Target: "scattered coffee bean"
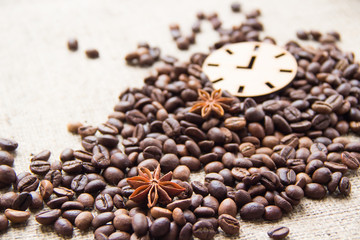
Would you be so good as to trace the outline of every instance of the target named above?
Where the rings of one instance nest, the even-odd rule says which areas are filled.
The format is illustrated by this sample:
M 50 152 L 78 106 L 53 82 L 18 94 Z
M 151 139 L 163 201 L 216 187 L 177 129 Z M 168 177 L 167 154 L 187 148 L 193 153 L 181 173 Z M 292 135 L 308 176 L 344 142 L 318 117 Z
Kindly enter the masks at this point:
M 98 50 L 94 49 L 89 49 L 85 51 L 85 53 L 88 58 L 93 59 L 99 58 L 99 54 Z
M 274 228 L 268 231 L 267 233 L 270 238 L 277 239 L 282 239 L 286 237 L 286 235 L 287 237 L 290 231 L 289 228 L 285 227 L 277 227 L 275 228 Z

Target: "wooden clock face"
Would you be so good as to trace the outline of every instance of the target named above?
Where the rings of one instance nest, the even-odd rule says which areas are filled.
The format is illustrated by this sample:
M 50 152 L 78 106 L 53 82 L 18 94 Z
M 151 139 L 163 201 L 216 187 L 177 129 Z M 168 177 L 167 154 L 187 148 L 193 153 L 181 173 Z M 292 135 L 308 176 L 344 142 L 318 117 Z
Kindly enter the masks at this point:
M 226 90 L 233 95 L 240 97 L 253 97 L 266 95 L 280 90 L 288 85 L 292 81 L 296 74 L 297 70 L 297 63 L 293 55 L 282 48 L 278 46 L 266 43 L 256 42 L 245 42 L 227 45 L 211 53 L 204 62 L 202 67 L 204 72 L 213 84 L 214 89 L 219 89 Z

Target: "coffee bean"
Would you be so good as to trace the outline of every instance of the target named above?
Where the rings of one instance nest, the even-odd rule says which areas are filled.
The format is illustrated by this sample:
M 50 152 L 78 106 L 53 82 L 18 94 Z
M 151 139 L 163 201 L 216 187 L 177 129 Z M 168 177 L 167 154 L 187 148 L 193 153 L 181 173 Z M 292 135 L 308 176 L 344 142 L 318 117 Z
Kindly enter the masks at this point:
M 289 228 L 281 226 L 282 227 L 277 227 L 269 230 L 267 233 L 270 238 L 277 239 L 282 239 L 286 237 L 286 235 L 287 237 L 290 231 Z
M 129 216 L 125 214 L 121 214 L 116 216 L 115 217 L 113 220 L 113 224 L 116 229 L 121 231 L 125 231 L 127 232 L 131 231 L 132 227 L 132 218 Z
M 350 153 L 346 151 L 345 150 L 342 154 L 341 152 L 341 160 L 343 164 L 344 164 L 351 169 L 358 169 L 360 165 L 359 160 Z
M 138 213 L 134 215 L 132 219 L 132 227 L 135 233 L 139 236 L 143 236 L 147 233 L 148 229 L 148 223 L 146 218 L 144 214 L 140 213 Z
M 230 198 L 226 198 L 221 202 L 219 206 L 218 213 L 219 215 L 223 214 L 227 214 L 232 216 L 235 217 L 236 217 L 237 211 L 237 207 L 235 201 Z
M 56 187 L 58 188 L 53 188 L 53 192 L 58 196 L 61 197 L 66 196 L 64 197 L 68 197 L 68 199 L 70 199 L 74 196 L 75 192 L 70 189 L 63 187 Z
M 305 196 L 306 196 L 313 199 L 321 199 L 325 197 L 326 195 L 326 189 L 321 185 L 317 183 L 311 183 L 307 184 L 304 190 Z
M 221 214 L 218 219 L 218 221 L 219 225 L 224 232 L 229 235 L 235 235 L 239 233 L 240 228 L 240 224 L 238 220 L 234 217 L 230 215 L 226 214 Z
M 76 51 L 78 48 L 78 41 L 74 38 L 70 38 L 67 43 L 68 49 L 71 51 Z
M 211 223 L 207 221 L 199 221 L 195 223 L 192 228 L 193 230 L 193 235 L 198 238 L 203 240 L 204 239 L 211 239 L 214 237 L 215 233 L 215 232 Z
M 60 208 L 62 204 L 69 200 L 70 199 L 66 196 L 62 196 L 62 197 L 55 198 L 51 200 L 46 203 L 49 208 L 53 209 Z
M 348 178 L 346 177 L 342 177 L 339 183 L 338 187 L 340 191 L 343 195 L 348 196 L 350 194 L 351 188 L 351 184 Z
M 82 210 L 84 209 L 84 205 L 81 203 L 77 201 L 68 201 L 64 202 L 61 206 L 61 210 L 63 211 L 72 210 Z
M 161 218 L 157 218 L 151 225 L 149 231 L 152 237 L 156 237 L 155 238 L 164 236 L 165 235 L 169 232 L 170 228 L 170 221 L 168 218 L 164 217 L 159 217 Z
M 253 220 L 258 219 L 262 217 L 265 211 L 264 205 L 255 202 L 251 202 L 246 204 L 240 209 L 240 215 L 242 219 L 247 220 Z
M 126 232 L 115 232 L 111 234 L 108 239 L 111 240 L 130 240 L 130 234 Z
M 29 218 L 31 214 L 30 213 L 30 212 L 18 210 L 16 210 L 8 208 L 8 209 L 5 210 L 5 216 L 13 223 L 22 223 L 26 222 Z
M 179 233 L 179 239 L 190 240 L 191 240 L 192 236 L 192 229 L 193 225 L 191 223 L 187 222 L 181 229 Z
M 100 227 L 113 220 L 115 216 L 113 212 L 104 212 L 94 217 L 91 223 L 92 227 L 96 229 Z
M 112 197 L 108 194 L 100 194 L 96 197 L 95 202 L 95 207 L 98 211 L 103 212 L 107 212 L 112 210 L 114 205 L 113 206 L 113 202 Z
M 152 217 L 156 219 L 161 217 L 165 217 L 169 219 L 171 219 L 172 215 L 172 212 L 169 210 L 165 208 L 158 207 L 155 207 L 151 208 L 150 212 Z
M 38 188 L 39 182 L 38 178 L 34 175 L 27 175 L 20 180 L 17 185 L 17 190 L 20 192 L 27 192 L 34 191 Z
M 64 218 L 56 220 L 56 221 L 54 225 L 55 232 L 60 235 L 65 236 L 71 236 L 73 233 L 73 227 L 71 223 L 66 219 L 62 219 Z
M 285 190 L 286 194 L 291 198 L 298 200 L 299 200 L 304 197 L 304 192 L 302 188 L 298 186 L 294 185 L 290 185 L 285 188 Z
M 241 117 L 231 117 L 226 119 L 225 119 L 224 123 L 225 127 L 233 131 L 237 131 L 242 129 L 246 126 L 246 122 L 245 118 Z
M 88 49 L 84 51 L 86 52 L 85 53 L 88 58 L 93 59 L 99 58 L 99 54 L 98 50 L 94 49 Z
M 53 209 L 55 210 L 50 210 L 42 212 L 36 215 L 35 218 L 36 221 L 43 225 L 49 225 L 54 223 L 61 215 L 61 210 L 57 209 Z
M 265 209 L 264 216 L 263 216 L 265 220 L 277 220 L 281 219 L 282 215 L 282 212 L 280 207 L 273 205 L 268 205 L 270 206 L 266 206 Z
M 9 153 L 5 151 L 0 151 L 0 165 L 4 165 L 13 166 L 14 161 L 14 157 Z
M 12 204 L 12 209 L 24 211 L 29 207 L 32 201 L 32 195 L 26 192 L 22 192 L 24 193 L 20 193 L 14 200 Z
M 54 185 L 52 186 L 57 187 L 59 186 L 61 182 L 62 175 L 60 171 L 61 170 L 51 170 L 45 175 L 44 179 L 49 181 Z
M 13 168 L 12 168 L 7 165 L 0 165 L 0 184 L 2 187 L 7 186 L 11 184 L 16 181 L 16 174 Z
M 34 191 L 31 191 L 30 193 L 32 197 L 32 200 L 30 205 L 30 209 L 38 209 L 43 208 L 43 199 L 40 194 Z
M 7 218 L 5 217 L 7 216 L 1 215 L 0 216 L 0 231 L 3 231 L 7 229 L 9 225 L 9 222 Z
M 40 183 L 40 188 L 39 186 L 40 193 L 43 199 L 48 199 L 51 195 L 53 192 L 53 185 L 50 181 L 46 180 L 42 180 Z
M 325 167 L 321 167 L 314 171 L 312 178 L 313 182 L 319 183 L 322 184 L 327 184 L 331 179 L 331 171 L 327 168 Z
M 2 150 L 9 151 L 13 151 L 18 147 L 18 143 L 16 141 L 9 139 L 4 138 L 0 138 L 0 147 Z

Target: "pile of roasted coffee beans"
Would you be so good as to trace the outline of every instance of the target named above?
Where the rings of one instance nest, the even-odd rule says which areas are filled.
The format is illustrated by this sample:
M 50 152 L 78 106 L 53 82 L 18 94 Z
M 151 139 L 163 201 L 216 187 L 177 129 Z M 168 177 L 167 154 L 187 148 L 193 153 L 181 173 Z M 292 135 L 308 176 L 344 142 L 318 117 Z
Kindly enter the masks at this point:
M 139 43 L 136 50 L 127 54 L 125 57 L 127 64 L 134 66 L 147 67 L 152 66 L 155 62 L 159 61 L 161 53 L 160 49 L 157 47 L 150 47 L 149 43 L 144 42 L 143 43 Z
M 284 47 L 294 55 L 298 63 L 296 78 L 288 88 L 265 99 L 238 99 L 223 91 L 223 96 L 233 98 L 233 102 L 222 117 L 210 117 L 205 119 L 198 113 L 188 112 L 198 98 L 198 88 L 212 93 L 212 85 L 200 68 L 207 54 L 199 53 L 193 54 L 188 62 L 180 62 L 168 56 L 145 78 L 143 87 L 128 89 L 119 95 L 119 101 L 105 123 L 95 127 L 76 122 L 68 124 L 68 131 L 81 135 L 83 150 L 66 149 L 61 153 L 60 161 L 49 163 L 50 152 L 45 150 L 31 158 L 30 172 L 16 174 L 11 167 L 13 160 L 12 155 L 5 151 L 0 151 L 0 183 L 2 188 L 13 184 L 14 191 L 3 194 L 0 199 L 0 207 L 5 210 L 5 216 L 0 216 L 0 229 L 7 229 L 8 219 L 14 223 L 25 222 L 29 217 L 28 208 L 41 208 L 44 201 L 48 209 L 35 215 L 36 221 L 44 225 L 52 225 L 58 234 L 68 236 L 73 235 L 73 226 L 84 231 L 92 228 L 96 239 L 176 239 L 187 240 L 194 236 L 200 239 L 210 239 L 221 230 L 229 235 L 238 235 L 240 227 L 239 217 L 244 220 L 266 219 L 275 220 L 292 211 L 304 196 L 314 199 L 322 199 L 328 194 L 349 195 L 351 188 L 348 173 L 359 168 L 360 152 L 360 142 L 353 142 L 343 135 L 360 132 L 360 90 L 359 86 L 360 70 L 352 53 L 343 52 L 335 45 L 335 41 L 321 41 L 318 48 L 303 47 L 293 40 Z M 153 171 L 160 164 L 163 173 L 173 171 L 173 181 L 187 189 L 167 205 L 158 204 L 149 210 L 145 204 L 137 203 L 127 198 L 134 192 L 125 179 L 138 175 L 138 167 L 145 167 Z M 263 28 L 258 19 L 260 11 L 256 10 L 246 14 L 245 22 L 230 29 L 223 29 L 216 14 L 198 14 L 199 19 L 209 18 L 221 39 L 210 48 L 216 49 L 226 44 L 245 41 L 264 41 L 276 44 L 274 40 L 268 37 L 261 39 L 259 33 Z M 140 44 L 136 55 L 139 62 L 142 55 L 149 55 L 154 61 L 160 56 L 160 49 L 152 56 L 154 49 L 145 44 Z M 287 236 L 290 230 L 284 226 L 269 231 L 268 235 L 275 239 Z M 10 140 L 0 139 L 0 148 L 12 152 L 18 145 Z M 204 181 L 190 181 L 190 174 L 204 169 L 205 173 Z M 177 40 L 182 37 L 172 25 Z M 240 6 L 231 6 L 234 12 L 240 11 Z M 337 34 L 329 34 L 337 39 Z

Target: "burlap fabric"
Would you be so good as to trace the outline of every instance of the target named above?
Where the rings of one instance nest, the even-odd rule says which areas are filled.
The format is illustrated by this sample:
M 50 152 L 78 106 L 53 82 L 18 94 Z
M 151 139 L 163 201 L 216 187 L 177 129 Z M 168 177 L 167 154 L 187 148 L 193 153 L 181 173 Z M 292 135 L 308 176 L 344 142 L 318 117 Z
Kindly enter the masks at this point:
M 169 54 L 185 60 L 195 51 L 207 51 L 209 45 L 217 39 L 217 34 L 212 31 L 208 22 L 202 26 L 202 32 L 197 38 L 197 44 L 186 52 L 177 51 L 169 33 L 168 24 L 175 22 L 180 24 L 184 33 L 190 33 L 190 27 L 198 10 L 209 12 L 217 11 L 225 26 L 237 24 L 244 18 L 244 14 L 232 14 L 229 6 L 231 1 L 201 0 L 193 1 L 189 0 L 177 1 L 155 0 L 157 1 L 123 0 L 67 0 L 59 1 L 37 0 L 32 1 L 24 0 L 1 0 L 0 8 L 0 137 L 14 138 L 20 144 L 16 154 L 15 168 L 18 173 L 29 170 L 30 155 L 47 148 L 52 151 L 51 161 L 57 158 L 65 147 L 80 148 L 80 138 L 67 132 L 66 125 L 69 121 L 77 120 L 95 125 L 104 122 L 117 101 L 119 93 L 129 87 L 141 87 L 143 78 L 148 70 L 126 66 L 124 59 L 125 54 L 135 49 L 138 41 L 147 41 L 152 45 L 161 47 L 163 54 Z M 360 53 L 360 1 L 355 0 L 339 1 L 334 0 L 300 1 L 275 0 L 261 1 L 242 1 L 244 12 L 257 7 L 261 9 L 266 34 L 275 37 L 280 45 L 291 39 L 295 39 L 295 31 L 299 29 L 338 30 L 342 35 L 341 47 L 345 50 Z M 254 222 L 241 222 L 241 234 L 233 239 L 267 239 L 266 231 L 275 226 L 284 225 L 291 229 L 289 239 L 360 239 L 360 177 L 358 172 L 351 172 L 352 191 L 350 197 L 330 196 L 320 202 L 304 198 L 293 212 L 277 222 L 258 221 Z M 36 223 L 32 216 L 26 225 L 13 225 L 8 231 L 0 234 L 0 239 L 61 239 L 53 232 L 51 227 L 43 227 Z M 69 37 L 76 37 L 79 41 L 79 52 L 69 52 L 66 47 L 66 42 Z M 96 47 L 100 52 L 100 60 L 90 60 L 85 57 L 84 49 Z M 73 239 L 93 239 L 92 232 L 82 232 L 75 230 Z M 217 239 L 226 239 L 225 235 L 218 234 Z

